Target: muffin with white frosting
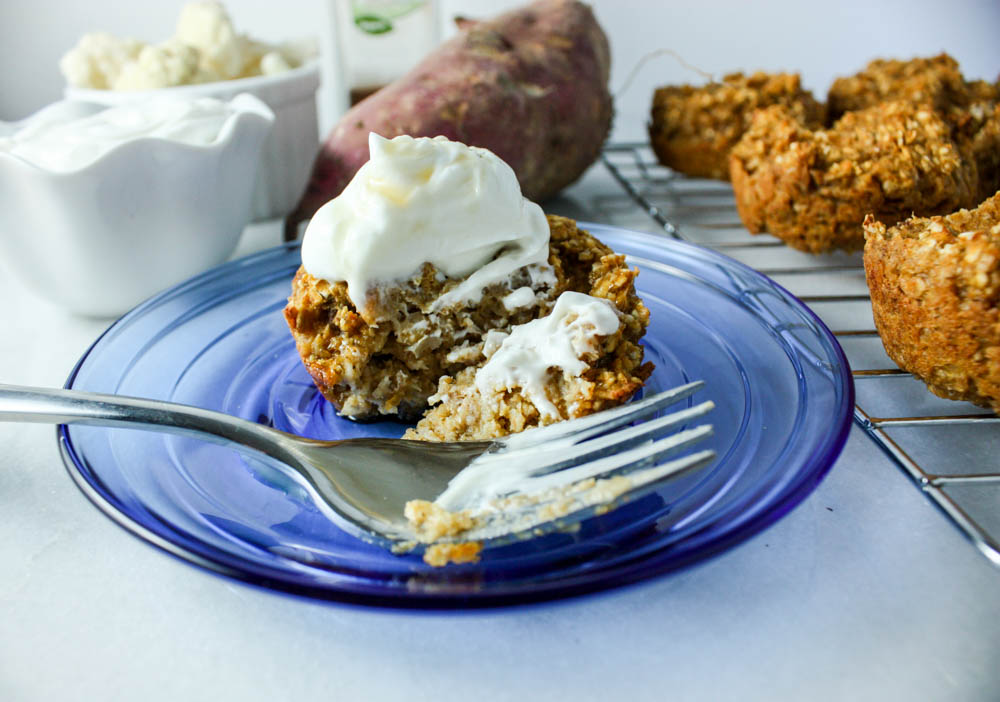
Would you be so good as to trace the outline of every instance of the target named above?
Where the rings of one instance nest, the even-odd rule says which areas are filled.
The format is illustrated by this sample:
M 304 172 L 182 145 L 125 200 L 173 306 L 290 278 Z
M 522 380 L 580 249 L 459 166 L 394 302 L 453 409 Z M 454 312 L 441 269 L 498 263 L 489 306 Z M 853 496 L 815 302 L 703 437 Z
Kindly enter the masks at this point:
M 651 364 L 642 364 L 642 348 L 637 344 L 648 322 L 648 311 L 635 294 L 634 274 L 620 257 L 566 218 L 545 216 L 537 205 L 523 198 L 512 170 L 491 152 L 444 139 L 398 137 L 390 141 L 372 134 L 370 141 L 371 158 L 341 195 L 323 207 L 310 222 L 303 243 L 303 264 L 296 276 L 285 314 L 303 362 L 319 389 L 342 415 L 354 419 L 396 418 L 413 422 L 424 413 L 433 394 L 438 407 L 449 404 L 440 391 L 441 378 L 461 379 L 465 370 L 476 371 L 498 347 L 499 335 L 548 314 L 567 290 L 603 299 L 602 305 L 619 320 L 619 329 L 602 336 L 618 341 L 587 352 L 588 365 L 613 367 L 617 384 L 602 385 L 591 398 L 568 401 L 584 413 L 627 401 L 652 370 Z M 496 422 L 494 436 L 519 430 L 554 415 L 544 406 L 505 426 Z M 425 431 L 421 438 L 458 438 L 458 428 Z

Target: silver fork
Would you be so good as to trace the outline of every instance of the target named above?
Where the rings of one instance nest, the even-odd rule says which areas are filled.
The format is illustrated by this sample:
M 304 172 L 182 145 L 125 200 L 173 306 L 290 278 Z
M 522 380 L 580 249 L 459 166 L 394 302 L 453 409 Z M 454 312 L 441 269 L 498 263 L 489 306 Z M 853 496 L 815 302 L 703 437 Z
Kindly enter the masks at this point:
M 179 433 L 219 443 L 249 455 L 262 454 L 278 461 L 273 465 L 305 488 L 326 516 L 355 535 L 390 548 L 420 540 L 404 514 L 405 504 L 414 499 L 432 501 L 453 512 L 496 498 L 474 529 L 449 540 L 484 540 L 484 549 L 571 526 L 599 511 L 605 511 L 660 487 L 666 480 L 701 467 L 713 459 L 713 451 L 700 451 L 663 463 L 664 459 L 704 439 L 712 430 L 708 425 L 664 435 L 713 409 L 710 401 L 664 416 L 648 419 L 662 409 L 687 398 L 705 385 L 700 380 L 641 399 L 629 405 L 490 441 L 443 443 L 372 438 L 324 441 L 303 438 L 216 411 L 161 401 L 76 391 L 0 385 L 0 421 L 119 426 Z M 475 489 L 484 474 L 492 480 L 491 496 Z

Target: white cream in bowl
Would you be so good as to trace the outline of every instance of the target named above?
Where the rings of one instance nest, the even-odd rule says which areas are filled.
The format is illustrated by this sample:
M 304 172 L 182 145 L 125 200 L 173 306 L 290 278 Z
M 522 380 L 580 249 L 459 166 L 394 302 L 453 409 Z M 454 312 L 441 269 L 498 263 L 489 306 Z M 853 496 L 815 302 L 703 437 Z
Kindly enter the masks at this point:
M 159 290 L 224 261 L 232 253 L 251 213 L 251 199 L 261 148 L 275 118 L 269 108 L 254 96 L 240 95 L 227 102 L 212 99 L 158 96 L 115 107 L 72 101 L 57 102 L 21 122 L 0 124 L 0 253 L 11 272 L 42 297 L 79 313 L 100 316 L 118 315 Z
M 239 106 L 209 98 L 181 99 L 165 96 L 158 96 L 146 100 L 105 109 L 93 105 L 71 108 L 73 112 L 45 115 L 32 120 L 8 136 L 0 139 L 0 149 L 38 167 L 52 171 L 69 172 L 87 167 L 114 149 L 128 142 L 144 138 L 156 138 L 189 145 L 208 146 L 217 140 L 227 122 L 238 113 Z
M 274 126 L 262 149 L 252 208 L 252 219 L 256 221 L 283 217 L 294 208 L 305 189 L 319 146 L 316 93 L 320 83 L 318 62 L 312 61 L 302 66 L 274 75 L 265 75 L 137 92 L 90 89 L 67 87 L 64 92 L 66 98 L 112 106 L 124 104 L 139 99 L 143 100 L 165 95 L 187 98 L 207 97 L 228 101 L 238 94 L 247 93 L 259 98 L 275 115 Z

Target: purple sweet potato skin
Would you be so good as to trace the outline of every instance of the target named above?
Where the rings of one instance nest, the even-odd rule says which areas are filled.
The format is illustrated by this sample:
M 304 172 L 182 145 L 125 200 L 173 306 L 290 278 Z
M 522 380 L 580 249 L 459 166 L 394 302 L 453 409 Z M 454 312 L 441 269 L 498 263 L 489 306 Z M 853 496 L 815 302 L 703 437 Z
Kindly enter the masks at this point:
M 525 197 L 537 201 L 546 200 L 577 179 L 596 159 L 611 126 L 613 109 L 608 87 L 610 55 L 607 39 L 588 6 L 572 0 L 542 0 L 484 22 L 464 22 L 460 33 L 427 56 L 414 70 L 350 109 L 337 124 L 318 155 L 305 194 L 285 225 L 293 239 L 298 223 L 309 218 L 323 204 L 340 193 L 368 157 L 368 134 L 372 131 L 389 138 L 403 134 L 415 136 L 440 136 L 492 150 L 515 170 Z

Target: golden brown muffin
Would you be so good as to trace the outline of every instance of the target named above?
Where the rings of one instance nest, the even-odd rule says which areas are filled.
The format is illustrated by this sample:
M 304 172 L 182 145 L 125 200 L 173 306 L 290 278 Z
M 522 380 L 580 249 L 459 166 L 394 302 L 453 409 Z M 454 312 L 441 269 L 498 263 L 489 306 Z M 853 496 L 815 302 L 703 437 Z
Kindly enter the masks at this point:
M 911 59 L 907 61 L 878 59 L 870 62 L 864 70 L 853 76 L 837 79 L 831 87 L 828 98 L 828 108 L 831 119 L 837 119 L 848 111 L 864 109 L 886 101 L 899 100 L 932 106 L 952 129 L 952 138 L 960 147 L 965 157 L 977 164 L 979 187 L 975 203 L 991 196 L 1000 186 L 1000 87 L 982 80 L 966 81 L 953 57 L 943 53 L 935 57 Z
M 660 87 L 654 93 L 649 130 L 652 147 L 661 163 L 679 172 L 692 176 L 727 180 L 729 176 L 728 153 L 748 127 L 754 109 L 778 104 L 784 105 L 795 119 L 811 128 L 820 128 L 824 122 L 824 107 L 814 99 L 810 92 L 802 89 L 799 75 L 757 72 L 749 76 L 737 73 L 724 76 L 721 82 L 698 86 L 685 85 Z
M 977 94 L 989 91 L 989 84 L 981 82 L 969 85 L 959 69 L 959 64 L 949 55 L 943 53 L 934 57 L 903 60 L 876 59 L 870 62 L 865 69 L 854 75 L 836 79 L 829 90 L 827 104 L 830 119 L 835 121 L 847 112 L 864 109 L 883 102 L 899 100 L 930 105 L 936 110 L 944 112 L 955 106 L 967 107 Z
M 966 111 L 976 103 L 996 102 L 1000 96 L 997 86 L 981 80 L 966 81 L 956 61 L 949 55 L 943 53 L 933 57 L 912 59 L 907 61 L 880 59 L 872 60 L 864 70 L 854 75 L 836 79 L 830 88 L 827 105 L 830 119 L 836 121 L 846 112 L 868 108 L 882 102 L 900 100 L 921 104 L 928 104 L 947 117 L 949 113 Z
M 751 233 L 769 232 L 799 250 L 817 253 L 838 249 L 853 250 L 864 246 L 862 223 L 868 212 L 890 226 L 912 214 L 925 215 L 943 213 L 974 204 L 978 183 L 976 167 L 951 138 L 951 129 L 934 110 L 927 107 L 897 100 L 847 114 L 828 130 L 812 131 L 804 127 L 780 105 L 756 111 L 751 126 L 730 154 L 731 177 L 738 209 L 744 224 Z
M 533 285 L 526 269 L 516 272 L 510 281 L 487 287 L 478 303 L 430 310 L 436 300 L 463 280 L 443 277 L 429 262 L 411 280 L 377 289 L 375 303 L 364 318 L 349 298 L 346 283 L 318 280 L 300 268 L 295 277 L 285 315 L 304 365 L 319 389 L 342 415 L 355 419 L 397 419 L 414 422 L 426 411 L 428 398 L 438 389 L 439 379 L 485 363 L 483 340 L 489 330 L 505 331 L 547 314 L 561 292 L 570 290 L 605 298 L 622 305 L 639 305 L 632 286 L 633 273 L 617 255 L 569 219 L 549 215 L 550 237 L 549 262 L 555 271 L 555 284 L 534 284 L 532 303 L 509 310 L 503 300 L 515 289 Z
M 975 164 L 978 180 L 977 201 L 981 201 L 993 195 L 1000 187 L 1000 101 L 973 104 L 967 111 L 952 111 L 951 122 L 956 141 L 966 159 Z
M 913 218 L 889 228 L 872 217 L 866 218 L 864 262 L 876 326 L 888 354 L 900 367 L 924 381 L 932 392 L 948 399 L 965 400 L 1000 412 L 1000 192 L 973 210 L 961 210 L 945 217 Z

